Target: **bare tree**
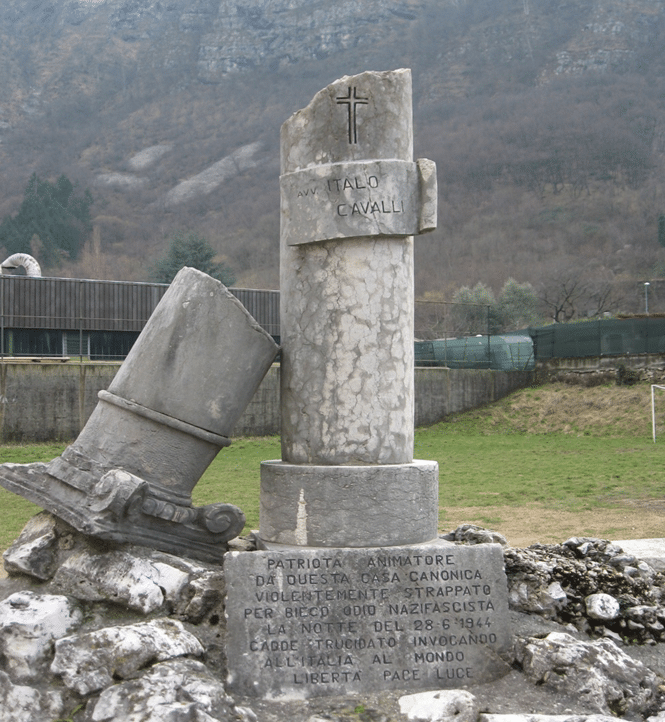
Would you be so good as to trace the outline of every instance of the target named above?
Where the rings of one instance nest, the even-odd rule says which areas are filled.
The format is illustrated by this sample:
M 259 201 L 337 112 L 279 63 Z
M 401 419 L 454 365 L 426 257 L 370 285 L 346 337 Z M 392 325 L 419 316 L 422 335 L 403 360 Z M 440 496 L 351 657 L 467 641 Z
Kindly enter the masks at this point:
M 586 264 L 575 263 L 559 266 L 541 283 L 540 298 L 553 322 L 566 322 L 578 318 L 596 317 L 608 313 L 614 313 L 619 311 L 623 296 L 618 285 L 614 283 L 611 273 L 602 265 L 590 263 Z

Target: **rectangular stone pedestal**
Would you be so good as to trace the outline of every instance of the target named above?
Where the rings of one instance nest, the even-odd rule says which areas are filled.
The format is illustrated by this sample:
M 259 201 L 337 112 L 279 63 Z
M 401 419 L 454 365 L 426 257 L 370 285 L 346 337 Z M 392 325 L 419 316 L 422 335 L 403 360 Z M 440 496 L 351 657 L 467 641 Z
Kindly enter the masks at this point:
M 490 681 L 507 673 L 511 635 L 509 630 L 507 588 L 501 546 L 495 545 L 461 546 L 441 541 L 426 544 L 362 549 L 284 547 L 281 551 L 228 552 L 224 564 L 227 585 L 228 687 L 237 694 L 273 699 L 303 699 L 314 696 L 351 694 L 370 690 L 454 688 Z

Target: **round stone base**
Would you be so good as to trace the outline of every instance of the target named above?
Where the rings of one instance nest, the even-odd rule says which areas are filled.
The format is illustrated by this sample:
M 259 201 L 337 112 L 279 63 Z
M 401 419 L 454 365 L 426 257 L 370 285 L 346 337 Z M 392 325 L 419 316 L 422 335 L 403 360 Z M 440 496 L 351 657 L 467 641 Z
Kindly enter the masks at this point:
M 436 539 L 438 531 L 438 462 L 418 460 L 404 464 L 356 466 L 319 466 L 287 464 L 277 459 L 261 463 L 260 524 L 259 537 L 265 542 L 314 547 L 371 547 L 423 543 Z

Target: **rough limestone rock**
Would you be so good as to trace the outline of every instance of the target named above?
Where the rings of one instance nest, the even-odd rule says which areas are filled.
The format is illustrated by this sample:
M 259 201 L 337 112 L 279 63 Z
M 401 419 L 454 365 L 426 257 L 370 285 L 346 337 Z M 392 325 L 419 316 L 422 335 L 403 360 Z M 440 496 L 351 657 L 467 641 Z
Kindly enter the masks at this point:
M 658 679 L 654 673 L 627 655 L 611 640 L 605 639 L 592 642 L 579 641 L 567 633 L 551 633 L 544 639 L 529 639 L 517 646 L 517 657 L 525 673 L 536 684 L 543 684 L 581 698 L 592 708 L 603 714 L 620 716 L 637 712 L 648 707 L 656 701 Z
M 665 572 L 655 572 L 653 568 L 631 555 L 624 553 L 621 547 L 606 540 L 573 537 L 560 545 L 535 544 L 526 549 L 505 549 L 504 554 L 509 590 L 509 603 L 513 610 L 529 614 L 538 614 L 596 637 L 607 637 L 626 644 L 651 644 L 665 640 Z M 604 599 L 606 603 L 602 612 L 598 601 Z M 613 598 L 616 603 L 610 603 L 608 597 Z
M 617 718 L 612 716 L 598 715 L 556 715 L 534 714 L 481 714 L 478 722 L 616 722 Z
M 39 678 L 48 666 L 47 662 L 52 649 L 53 640 L 63 637 L 75 628 L 81 623 L 82 614 L 79 608 L 66 596 L 41 595 L 28 591 L 14 593 L 0 604 L 0 653 L 4 662 L 4 670 L 10 673 L 14 681 L 26 682 Z
M 608 594 L 602 593 L 598 593 L 588 596 L 585 600 L 587 615 L 594 619 L 606 621 L 610 621 L 617 618 L 620 613 L 620 604 L 615 598 Z
M 505 536 L 498 532 L 488 530 L 472 524 L 463 524 L 456 529 L 444 535 L 439 536 L 448 541 L 468 544 L 497 543 L 506 546 L 507 542 Z
M 536 581 L 528 582 L 522 581 L 511 585 L 509 595 L 509 600 L 511 608 L 532 613 L 543 613 L 549 615 L 553 615 L 562 607 L 567 604 L 568 598 L 560 583 L 555 582 L 545 585 L 540 584 Z
M 114 602 L 123 601 L 129 608 L 138 610 L 145 614 L 159 609 L 163 604 L 167 596 L 176 597 L 190 579 L 188 574 L 174 567 L 148 559 L 143 559 L 126 552 L 113 552 L 105 554 L 92 554 L 82 552 L 68 558 L 55 574 L 54 585 L 67 593 L 72 593 L 75 588 L 77 598 L 95 601 L 105 600 Z
M 411 720 L 424 720 L 432 722 L 476 722 L 479 711 L 479 706 L 475 697 L 466 690 L 441 690 L 437 691 L 419 693 L 402 697 L 399 701 L 401 712 Z
M 17 540 L 13 544 L 3 555 L 5 566 L 8 572 L 25 573 L 43 581 L 51 578 L 57 569 L 58 533 L 56 518 L 44 512 L 33 516 L 25 526 Z
M 63 696 L 61 692 L 55 691 L 42 692 L 29 686 L 14 685 L 8 675 L 0 670 L 0 722 L 51 722 L 62 715 L 64 710 Z
M 233 710 L 233 700 L 227 695 L 221 682 L 212 675 L 203 663 L 189 659 L 178 659 L 157 664 L 139 678 L 117 684 L 104 690 L 94 705 L 91 717 L 92 722 L 170 722 L 194 720 L 204 722 L 231 718 Z
M 61 675 L 66 686 L 83 695 L 108 687 L 116 677 L 126 678 L 135 673 L 149 662 L 166 660 L 186 655 L 200 656 L 205 651 L 194 635 L 186 631 L 180 622 L 168 619 L 157 620 L 121 627 L 111 627 L 88 633 L 64 638 L 57 641 L 55 656 L 50 670 L 55 674 Z
M 44 512 L 33 519 L 4 559 L 11 576 L 0 580 L 0 608 L 13 614 L 29 611 L 34 600 L 68 597 L 62 620 L 70 609 L 82 611 L 81 625 L 75 632 L 60 630 L 47 619 L 37 638 L 16 644 L 15 630 L 4 640 L 12 640 L 9 655 L 0 649 L 0 722 L 186 722 L 354 722 L 395 722 L 406 719 L 408 712 L 399 712 L 403 691 L 364 693 L 355 696 L 278 702 L 226 696 L 226 621 L 224 611 L 225 583 L 223 565 L 199 562 L 128 545 L 100 545 Z M 499 682 L 475 684 L 469 689 L 482 709 L 494 714 L 480 715 L 479 722 L 610 722 L 606 717 L 591 716 L 601 694 L 609 710 L 634 722 L 665 722 L 665 645 L 660 643 L 665 614 L 665 575 L 640 570 L 641 560 L 604 541 L 579 538 L 564 545 L 536 545 L 527 549 L 504 549 L 509 585 L 525 582 L 528 575 L 535 595 L 551 594 L 558 582 L 569 603 L 540 613 L 510 612 L 525 670 L 516 668 Z M 150 579 L 163 587 L 163 604 L 150 613 L 152 623 L 124 591 L 119 561 L 130 557 L 132 569 L 149 569 Z M 620 602 L 620 616 L 607 622 L 589 617 L 585 600 L 595 593 L 607 593 Z M 553 631 L 574 630 L 577 640 L 595 650 L 572 660 L 557 646 L 541 638 Z M 67 560 L 78 557 L 99 565 L 98 577 L 107 574 L 118 582 L 99 600 L 90 599 L 93 580 L 83 578 L 86 569 Z M 610 634 L 632 658 L 630 662 L 593 645 L 587 633 L 596 636 Z M 42 671 L 26 683 L 18 677 L 33 657 L 15 657 L 33 642 L 41 652 L 33 668 Z M 197 660 L 181 656 L 159 661 L 164 648 L 157 642 L 172 632 L 177 640 L 189 639 L 192 646 L 167 644 L 167 653 L 197 654 Z M 528 675 L 526 657 L 535 658 L 542 645 L 549 646 L 549 668 L 544 661 L 540 675 Z M 66 593 L 56 587 L 65 577 L 57 571 L 67 564 L 70 585 Z M 235 542 L 250 555 L 255 546 L 250 539 Z M 660 693 L 652 694 L 654 677 L 646 668 L 659 675 Z M 36 627 L 40 625 L 38 608 L 26 615 Z M 581 694 L 582 685 L 597 694 Z M 49 669 L 58 648 L 57 663 Z M 20 566 L 7 558 L 20 559 Z

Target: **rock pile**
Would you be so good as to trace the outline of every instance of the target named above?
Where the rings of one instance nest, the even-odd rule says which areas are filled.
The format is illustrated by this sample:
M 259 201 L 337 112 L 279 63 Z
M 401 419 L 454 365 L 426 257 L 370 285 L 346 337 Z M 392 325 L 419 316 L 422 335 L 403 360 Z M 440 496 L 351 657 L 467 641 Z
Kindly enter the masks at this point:
M 504 555 L 509 583 L 509 602 L 515 610 L 543 615 L 595 637 L 605 637 L 620 643 L 654 644 L 665 640 L 665 573 L 656 571 L 646 563 L 624 553 L 621 548 L 607 541 L 587 538 L 572 538 L 560 545 L 534 545 L 526 549 L 506 549 Z
M 4 557 L 9 577 L 0 581 L 0 722 L 255 722 L 394 722 L 405 719 L 450 720 L 465 722 L 600 722 L 618 717 L 636 721 L 665 722 L 665 655 L 661 652 L 665 617 L 665 576 L 606 541 L 582 538 L 555 545 L 511 549 L 499 534 L 467 525 L 445 536 L 457 543 L 503 543 L 515 627 L 514 670 L 500 681 L 459 690 L 404 695 L 394 692 L 355 698 L 328 698 L 284 703 L 233 698 L 225 689 L 224 568 L 137 547 L 106 545 L 83 536 L 45 512 L 34 517 Z M 236 540 L 236 549 L 252 552 L 252 540 Z

